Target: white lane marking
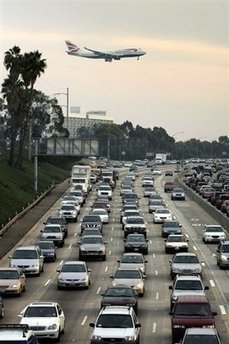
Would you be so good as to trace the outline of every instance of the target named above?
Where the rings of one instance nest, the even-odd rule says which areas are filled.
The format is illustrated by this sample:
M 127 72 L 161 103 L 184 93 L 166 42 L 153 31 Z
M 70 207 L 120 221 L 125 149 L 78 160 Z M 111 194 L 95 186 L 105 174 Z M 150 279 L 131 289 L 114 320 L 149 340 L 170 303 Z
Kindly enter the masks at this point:
M 96 293 L 99 294 L 101 290 L 101 287 L 99 287 Z
M 155 322 L 154 321 L 152 329 L 152 333 L 155 333 L 156 331 L 157 323 Z
M 108 266 L 106 266 L 105 271 L 106 273 L 108 270 Z
M 155 271 L 155 275 L 157 276 L 158 275 L 158 271 L 156 269 Z
M 113 241 L 113 237 L 112 236 L 110 240 Z
M 47 280 L 47 282 L 43 285 L 46 286 L 51 282 L 51 279 Z
M 154 253 L 153 256 L 154 259 L 156 257 Z
M 77 235 L 77 231 L 74 235 L 75 238 Z
M 60 265 L 62 265 L 64 261 L 63 259 L 59 264 Z
M 109 250 L 108 255 L 111 255 L 111 250 Z
M 112 231 L 114 231 L 114 227 L 112 227 Z
M 196 246 L 193 246 L 193 248 L 196 252 L 197 250 Z
M 211 287 L 215 287 L 215 284 L 213 280 L 209 280 Z
M 224 306 L 223 305 L 219 305 L 220 310 L 222 315 L 226 315 L 226 311 Z
M 156 300 L 159 300 L 159 292 L 156 292 Z
M 85 316 L 81 324 L 83 326 L 85 323 L 87 319 L 87 316 Z
M 152 244 L 152 240 L 150 240 L 149 243 Z
M 70 251 L 72 247 L 72 244 L 70 244 L 68 248 Z

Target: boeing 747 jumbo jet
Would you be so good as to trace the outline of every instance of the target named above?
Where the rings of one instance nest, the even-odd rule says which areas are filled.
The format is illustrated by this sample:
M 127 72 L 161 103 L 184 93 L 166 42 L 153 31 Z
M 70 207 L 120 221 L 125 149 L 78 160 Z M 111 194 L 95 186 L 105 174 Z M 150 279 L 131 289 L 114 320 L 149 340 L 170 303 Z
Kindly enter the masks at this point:
M 141 50 L 141 49 L 132 48 L 113 51 L 108 52 L 98 51 L 84 47 L 84 49 L 81 49 L 77 46 L 69 41 L 65 41 L 65 42 L 67 46 L 68 50 L 66 51 L 68 55 L 76 56 L 95 59 L 103 59 L 107 62 L 111 62 L 113 60 L 119 60 L 122 58 L 137 57 L 138 60 L 140 56 L 147 54 L 146 53 L 146 52 Z

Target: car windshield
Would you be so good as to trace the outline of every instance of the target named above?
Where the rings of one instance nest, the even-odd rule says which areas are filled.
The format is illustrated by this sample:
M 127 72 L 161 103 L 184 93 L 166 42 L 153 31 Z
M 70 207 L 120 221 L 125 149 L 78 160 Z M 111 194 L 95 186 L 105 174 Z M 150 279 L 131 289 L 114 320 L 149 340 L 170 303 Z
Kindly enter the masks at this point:
M 142 236 L 138 235 L 140 236 L 135 235 L 127 237 L 127 238 L 126 242 L 145 242 L 145 239 L 143 234 Z
M 63 224 L 64 222 L 65 221 L 61 218 L 49 218 L 47 221 L 47 223 L 54 224 Z
M 164 222 L 163 227 L 174 227 L 172 228 L 176 227 L 179 227 L 180 226 L 178 222 Z
M 175 257 L 173 262 L 175 263 L 188 264 L 198 264 L 199 262 L 197 257 L 195 256 L 177 256 Z
M 106 291 L 105 296 L 114 297 L 133 297 L 134 293 L 133 289 L 129 288 L 110 288 Z
M 177 281 L 176 286 L 175 284 L 175 289 L 178 290 L 203 290 L 203 289 L 202 285 L 200 281 L 184 280 L 182 281 Z
M 67 205 L 63 205 L 61 206 L 61 210 L 75 210 L 75 206 L 70 204 L 65 204 Z
M 127 218 L 127 223 L 131 223 L 144 224 L 144 222 L 143 218 L 139 217 L 138 218 L 136 217 L 137 218 L 131 217 L 129 218 Z
M 6 270 L 0 270 L 0 279 L 6 279 L 8 280 L 13 279 L 15 280 L 19 278 L 19 275 L 17 271 L 15 270 L 16 271 Z
M 205 343 L 212 344 L 220 344 L 219 340 L 218 339 L 215 335 L 199 334 L 188 334 L 185 338 L 183 344 L 201 344 L 205 342 Z
M 222 253 L 229 253 L 229 245 L 222 245 L 222 251 L 221 249 Z
M 96 327 L 107 328 L 133 328 L 133 323 L 130 315 L 114 314 L 103 314 L 101 315 L 100 315 L 96 324 Z
M 184 237 L 182 236 L 171 236 L 171 235 L 167 238 L 167 242 L 182 242 L 186 241 Z
M 84 265 L 82 264 L 64 264 L 61 270 L 61 272 L 85 272 L 86 270 Z
M 44 230 L 45 233 L 54 233 L 52 232 L 56 233 L 61 232 L 61 228 L 60 227 L 56 227 L 52 226 L 54 227 L 45 227 Z
M 124 217 L 129 216 L 138 216 L 139 214 L 139 212 L 137 211 L 127 211 L 124 213 Z
M 115 275 L 115 278 L 117 278 L 124 279 L 122 278 L 129 279 L 137 279 L 141 278 L 140 272 L 137 270 L 118 270 Z
M 212 316 L 212 313 L 210 307 L 208 303 L 177 303 L 176 307 L 175 308 L 175 315 L 192 316 Z
M 12 258 L 15 259 L 37 259 L 38 257 L 37 251 L 35 250 L 16 250 L 13 255 Z
M 168 214 L 171 212 L 167 209 L 158 209 L 157 208 L 156 213 L 164 214 Z
M 102 237 L 95 237 L 89 236 L 91 237 L 84 237 L 82 238 L 82 242 L 80 243 L 85 244 L 94 244 L 98 243 L 102 244 L 103 242 L 103 241 Z
M 143 263 L 143 260 L 142 256 L 136 255 L 129 255 L 127 256 L 123 256 L 122 261 L 121 259 L 121 263 Z
M 206 232 L 223 232 L 223 228 L 221 227 L 207 227 L 206 230 Z
M 54 243 L 52 242 L 39 242 L 38 244 L 41 249 L 54 249 L 55 247 Z
M 86 216 L 83 218 L 83 222 L 100 222 L 100 217 L 98 216 L 94 216 L 90 215 L 92 216 Z
M 29 306 L 26 310 L 24 314 L 24 317 L 57 317 L 57 313 L 55 307 L 52 306 L 48 307 L 50 306 L 45 307 L 41 306 Z

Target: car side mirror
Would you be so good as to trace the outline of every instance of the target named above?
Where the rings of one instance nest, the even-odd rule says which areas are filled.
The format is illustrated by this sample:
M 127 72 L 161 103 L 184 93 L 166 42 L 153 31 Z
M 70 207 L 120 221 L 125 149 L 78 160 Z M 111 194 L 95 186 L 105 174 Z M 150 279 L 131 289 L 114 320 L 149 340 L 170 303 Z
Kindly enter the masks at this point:
M 204 289 L 205 290 L 209 290 L 209 286 L 205 286 Z
M 120 263 L 120 260 L 117 260 L 118 263 Z
M 175 313 L 173 312 L 169 312 L 169 315 L 173 315 Z
M 137 323 L 135 326 L 135 328 L 140 328 L 141 326 L 141 324 Z
M 89 323 L 89 326 L 93 328 L 95 327 L 95 324 L 93 323 Z
M 171 290 L 173 289 L 173 286 L 171 286 L 167 287 Z
M 220 250 L 218 248 L 216 252 L 220 253 Z
M 112 275 L 108 276 L 113 279 L 115 277 Z
M 217 316 L 219 314 L 216 312 L 212 312 L 213 317 L 214 316 Z
M 56 269 L 57 272 L 60 272 L 60 269 Z

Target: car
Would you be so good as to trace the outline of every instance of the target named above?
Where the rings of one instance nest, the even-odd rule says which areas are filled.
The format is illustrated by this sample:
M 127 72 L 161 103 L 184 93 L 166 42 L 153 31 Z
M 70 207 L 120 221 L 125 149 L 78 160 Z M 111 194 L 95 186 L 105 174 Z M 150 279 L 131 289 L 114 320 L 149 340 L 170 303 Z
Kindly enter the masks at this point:
M 102 308 L 95 322 L 88 325 L 93 328 L 93 332 L 91 336 L 90 344 L 108 343 L 112 342 L 125 344 L 129 343 L 134 344 L 138 344 L 140 336 L 140 329 L 141 325 L 138 320 L 133 308 L 134 307 L 122 306 L 107 306 Z
M 166 170 L 164 174 L 166 176 L 173 176 L 173 171 L 171 170 Z
M 149 213 L 153 213 L 156 209 L 162 209 L 166 208 L 164 206 L 164 202 L 158 194 L 159 198 L 157 199 L 151 199 L 150 197 L 149 204 Z
M 88 289 L 91 283 L 90 277 L 91 271 L 88 267 L 86 262 L 80 261 L 65 261 L 61 267 L 57 269 L 58 274 L 57 279 L 57 289 L 76 288 L 84 288 Z
M 77 197 L 75 196 L 66 195 L 62 198 L 61 203 L 61 205 L 74 205 L 77 211 L 77 214 L 80 214 L 80 210 L 81 206 L 80 205 Z
M 171 192 L 176 186 L 175 182 L 167 181 L 169 182 L 165 182 L 164 187 L 164 192 L 166 193 L 167 192 Z
M 50 261 L 55 262 L 56 260 L 56 247 L 53 241 L 51 240 L 41 240 L 37 242 L 36 241 L 36 245 L 38 245 L 40 247 L 42 254 L 44 257 L 44 261 L 46 262 Z
M 64 238 L 64 234 L 62 230 L 61 225 L 55 224 L 47 224 L 49 225 L 45 225 L 45 227 L 39 232 L 41 233 L 40 238 L 42 240 L 52 240 L 56 246 L 61 247 L 65 246 L 64 245 L 65 240 Z
M 139 211 L 139 209 L 137 205 L 135 204 L 127 204 L 123 205 L 123 206 L 120 213 L 120 223 L 122 223 L 122 218 L 126 210 L 132 210 Z
M 25 324 L 29 326 L 29 329 L 33 330 L 35 335 L 39 338 L 53 340 L 56 342 L 60 342 L 60 335 L 64 332 L 65 324 L 65 317 L 64 312 L 60 305 L 56 302 L 46 302 L 39 301 L 41 302 L 33 302 L 27 305 L 21 312 L 19 316 L 21 317 L 20 324 Z
M 91 213 L 91 215 L 98 215 L 101 219 L 102 223 L 107 224 L 109 221 L 109 217 L 108 212 L 104 209 L 100 208 L 96 209 L 98 208 L 94 209 L 93 209 Z
M 172 279 L 176 277 L 177 274 L 196 275 L 201 275 L 202 273 L 202 266 L 200 261 L 195 253 L 176 253 L 173 258 L 173 259 L 169 261 L 170 263 L 170 275 Z
M 133 216 L 131 217 L 127 217 L 126 222 L 124 225 L 124 237 L 126 238 L 128 234 L 137 233 L 143 234 L 146 238 L 147 234 L 146 229 L 146 224 L 143 217 L 141 216 Z
M 130 201 L 131 201 L 138 206 L 139 205 L 139 201 L 140 197 L 135 193 L 124 193 L 122 197 L 122 199 L 123 205 L 129 202 Z
M 154 183 L 154 179 L 152 175 L 145 175 L 144 177 L 143 175 L 142 182 L 142 187 L 146 187 L 149 186 L 153 187 Z
M 62 230 L 64 234 L 64 238 L 66 238 L 68 235 L 68 224 L 65 218 L 61 216 L 49 216 L 46 221 L 45 223 L 44 221 L 44 225 L 53 224 L 57 224 L 61 225 Z
M 59 215 L 65 218 L 67 222 L 68 221 L 77 222 L 78 215 L 78 211 L 77 207 L 73 204 L 62 204 L 59 210 Z
M 176 300 L 172 311 L 168 312 L 171 316 L 172 343 L 176 343 L 183 338 L 186 329 L 196 327 L 204 327 L 215 328 L 215 320 L 214 316 L 218 314 L 212 311 L 208 298 L 204 295 L 191 295 L 182 295 L 178 296 Z
M 81 207 L 84 205 L 86 197 L 83 191 L 82 190 L 78 190 L 75 188 L 71 188 L 69 192 L 68 191 L 68 195 L 73 196 L 74 196 L 78 199 L 79 205 L 80 203 Z
M 171 200 L 185 200 L 185 193 L 183 189 L 182 188 L 178 188 L 177 187 L 173 188 L 173 189 L 171 193 Z
M 172 221 L 172 212 L 171 210 L 167 208 L 162 208 L 164 209 L 156 209 L 153 213 L 153 222 L 156 223 L 162 223 L 166 220 L 168 220 Z
M 108 200 L 112 200 L 112 189 L 110 185 L 108 184 L 100 184 L 97 191 L 98 196 L 103 195 L 107 196 L 110 199 Z
M 154 167 L 152 169 L 151 167 L 152 174 L 155 175 L 161 175 L 162 174 L 161 170 Z
M 205 243 L 218 243 L 222 240 L 225 240 L 226 238 L 226 232 L 224 228 L 220 225 L 205 225 L 203 231 L 202 238 Z
M 118 285 L 108 287 L 105 292 L 100 295 L 102 296 L 101 303 L 101 308 L 105 307 L 106 306 L 110 306 L 114 305 L 125 306 L 133 307 L 134 310 L 137 315 L 138 307 L 138 295 L 133 289 L 133 288 L 127 285 L 123 284 L 116 284 Z
M 145 238 L 144 234 L 132 233 L 134 234 L 128 234 L 126 238 L 125 240 L 124 238 L 124 252 L 138 252 L 147 255 L 148 253 L 148 239 Z
M 115 275 L 110 275 L 110 276 L 113 280 L 111 284 L 113 286 L 119 284 L 125 284 L 131 286 L 140 296 L 144 296 L 145 290 L 145 283 L 144 281 L 145 277 L 140 269 L 136 267 L 132 267 L 124 268 L 118 267 L 114 274 Z
M 229 266 L 229 240 L 224 240 L 219 243 L 216 253 L 217 265 L 221 268 L 219 269 L 228 268 Z
M 173 285 L 170 285 L 169 288 L 171 290 L 170 301 L 170 310 L 172 311 L 173 308 L 176 300 L 178 296 L 183 295 L 191 295 L 189 294 L 196 295 L 205 295 L 205 291 L 209 289 L 209 287 L 208 286 L 204 286 L 201 277 L 197 275 L 198 276 L 181 275 L 177 275 L 173 283 Z
M 44 257 L 42 254 L 40 247 L 36 245 L 30 245 L 26 246 L 22 246 L 18 247 L 14 250 L 13 254 L 9 256 L 10 260 L 9 266 L 15 268 L 15 267 L 19 268 L 26 274 L 31 275 L 35 275 L 39 276 L 42 271 L 43 273 L 44 269 Z
M 135 253 L 130 252 L 132 253 L 124 253 L 121 258 L 121 259 L 116 261 L 119 263 L 119 267 L 128 269 L 128 267 L 135 268 L 139 268 L 146 277 L 146 263 L 149 261 L 145 260 L 145 259 L 142 253 Z
M 178 221 L 174 220 L 170 221 L 171 220 L 165 220 L 162 225 L 161 229 L 161 233 L 162 237 L 167 237 L 171 234 L 181 234 L 182 232 L 181 228 L 182 226 Z
M 38 340 L 34 334 L 34 331 L 30 330 L 28 325 L 22 324 L 0 324 L 0 344 L 29 344 L 39 344 Z
M 200 344 L 205 343 L 218 344 L 222 344 L 222 342 L 216 328 L 210 328 L 197 327 L 193 328 L 188 328 L 186 329 L 182 340 L 179 344 Z
M 93 208 L 94 210 L 96 203 L 97 205 L 99 204 L 104 206 L 105 203 L 106 207 L 105 209 L 106 209 L 108 213 L 110 213 L 111 207 L 110 201 L 109 200 L 107 196 L 101 195 L 102 196 L 98 196 L 94 204 L 93 203 Z
M 143 195 L 145 197 L 149 197 L 153 194 L 156 194 L 155 188 L 152 186 L 146 186 L 144 190 Z
M 120 189 L 120 196 L 121 196 L 125 193 L 129 193 L 127 192 L 131 193 L 133 192 L 133 188 L 132 185 L 128 184 L 123 184 Z
M 26 277 L 22 270 L 16 267 L 0 267 L 0 294 L 7 295 L 14 295 L 21 296 L 23 291 L 25 291 L 26 285 Z
M 175 251 L 183 251 L 188 252 L 189 241 L 185 235 L 181 234 L 170 234 L 165 241 L 165 253 L 167 253 Z
M 90 175 L 90 182 L 94 184 L 98 181 L 98 178 L 96 174 L 92 173 Z
M 80 233 L 82 234 L 83 230 L 87 228 L 91 228 L 95 229 L 96 228 L 100 230 L 100 231 L 102 235 L 103 229 L 103 225 L 100 216 L 96 215 L 85 215 L 82 220 L 80 224 Z
M 79 260 L 84 260 L 88 258 L 99 258 L 104 261 L 106 260 L 106 246 L 107 242 L 105 241 L 104 240 L 102 236 L 95 235 L 93 236 L 83 236 L 81 240 L 82 241 L 77 244 L 81 245 L 79 247 Z
M 122 229 L 124 229 L 124 226 L 126 222 L 127 218 L 132 217 L 141 216 L 140 214 L 140 210 L 138 209 L 133 209 L 135 210 L 129 209 L 125 210 L 125 211 L 122 217 Z
M 93 204 L 91 207 L 93 212 L 93 210 L 95 210 L 99 209 L 103 209 L 108 213 L 110 210 L 107 202 L 102 201 L 97 199 Z

